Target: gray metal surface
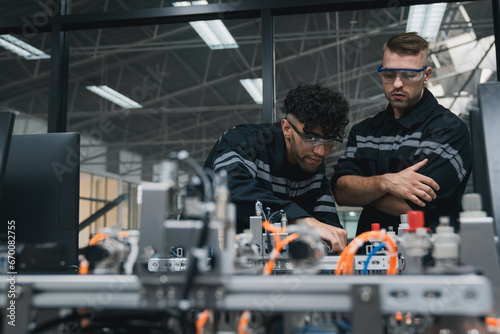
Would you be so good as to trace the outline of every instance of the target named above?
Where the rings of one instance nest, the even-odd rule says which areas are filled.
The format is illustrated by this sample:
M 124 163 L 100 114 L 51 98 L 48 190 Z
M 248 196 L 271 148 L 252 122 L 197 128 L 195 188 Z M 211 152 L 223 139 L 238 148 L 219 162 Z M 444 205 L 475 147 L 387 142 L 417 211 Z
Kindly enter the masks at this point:
M 478 95 L 480 106 L 481 117 L 483 134 L 485 155 L 482 163 L 486 165 L 487 179 L 490 197 L 488 206 L 491 206 L 491 212 L 487 212 L 495 219 L 496 236 L 500 233 L 500 154 L 498 154 L 498 143 L 500 143 L 500 115 L 499 111 L 500 99 L 500 83 L 495 82 L 493 83 L 483 84 L 478 86 Z M 496 248 L 500 254 L 500 242 Z M 483 172 L 483 169 L 477 172 Z
M 384 333 L 383 319 L 383 315 L 380 308 L 380 300 L 379 287 L 375 285 L 353 285 L 352 292 L 353 308 L 356 309 L 352 317 L 352 329 L 353 333 L 361 333 L 380 334 Z
M 378 286 L 381 312 L 385 314 L 391 314 L 396 311 L 435 315 L 483 316 L 489 313 L 493 306 L 493 297 L 491 284 L 486 277 L 471 275 L 451 276 L 334 276 L 324 275 L 318 276 L 276 275 L 274 276 L 235 276 L 223 279 L 211 278 L 198 278 L 194 286 L 203 286 L 208 292 L 211 286 L 222 284 L 222 290 L 214 292 L 217 300 L 213 308 L 230 311 L 247 309 L 270 312 L 296 312 L 301 311 L 342 312 L 355 311 L 351 292 L 354 286 Z M 33 307 L 39 308 L 70 307 L 98 307 L 102 309 L 140 309 L 143 305 L 141 297 L 142 285 L 136 276 L 105 275 L 71 276 L 48 276 L 18 276 L 17 285 L 31 284 L 34 288 Z M 164 276 L 165 284 L 158 284 L 159 291 L 166 290 L 165 299 L 168 295 L 169 286 L 174 287 L 182 283 L 182 277 L 177 276 L 177 280 Z M 6 280 L 0 277 L 0 291 L 6 288 Z M 5 305 L 6 299 L 3 293 L 0 297 L 0 305 Z
M 476 269 L 491 280 L 494 283 L 493 288 L 494 292 L 495 314 L 500 315 L 500 272 L 499 259 L 496 250 L 496 246 L 494 241 L 494 237 L 493 221 L 491 217 L 478 217 L 474 218 L 460 218 L 460 232 L 461 240 L 460 257 L 462 265 L 468 265 Z
M 16 287 L 16 295 L 15 299 L 9 299 L 9 304 L 7 310 L 12 309 L 13 313 L 11 311 L 7 311 L 4 318 L 2 322 L 2 333 L 7 334 L 24 334 L 27 327 L 30 321 L 30 315 L 32 307 L 31 303 L 31 299 L 33 294 L 33 286 L 29 284 L 20 287 Z M 12 306 L 11 301 L 16 302 Z
M 343 312 L 351 311 L 353 307 L 350 291 L 353 285 L 378 285 L 380 293 L 381 309 L 386 315 L 397 311 L 441 315 L 452 314 L 469 315 L 474 316 L 491 310 L 493 303 L 491 283 L 485 277 L 464 275 L 465 276 L 307 276 L 283 275 L 268 277 L 236 277 L 228 282 L 226 288 L 225 309 L 257 308 L 261 306 L 283 311 L 297 311 L 309 310 Z
M 375 255 L 377 256 L 372 256 L 368 265 L 368 271 L 387 271 L 389 267 L 390 256 L 386 255 Z M 333 271 L 337 269 L 338 263 L 340 256 L 327 256 L 319 260 L 319 269 L 325 271 Z M 354 270 L 361 272 L 364 268 L 368 255 L 356 255 L 353 262 L 354 266 Z M 396 261 L 397 267 L 399 269 L 399 261 Z

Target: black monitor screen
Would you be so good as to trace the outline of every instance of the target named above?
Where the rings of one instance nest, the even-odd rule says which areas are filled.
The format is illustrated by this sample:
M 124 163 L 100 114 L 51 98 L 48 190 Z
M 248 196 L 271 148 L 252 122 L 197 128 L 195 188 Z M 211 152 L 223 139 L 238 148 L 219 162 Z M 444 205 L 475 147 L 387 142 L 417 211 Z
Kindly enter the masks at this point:
M 0 201 L 0 225 L 3 230 L 7 230 L 6 224 L 15 220 L 17 268 L 17 273 L 30 272 L 70 272 L 76 269 L 78 253 L 79 183 L 80 164 L 79 149 L 80 134 L 72 133 L 52 133 L 32 135 L 13 135 L 9 152 L 2 197 Z
M 1 199 L 3 177 L 4 177 L 8 152 L 10 146 L 10 142 L 13 129 L 14 119 L 15 115 L 10 112 L 0 112 L 0 197 Z
M 498 81 L 479 85 L 478 89 L 479 109 L 470 111 L 471 125 L 471 133 L 474 156 L 474 190 L 482 195 L 484 210 L 495 219 L 496 234 L 499 235 L 500 229 L 500 155 L 498 152 L 498 145 L 500 142 L 500 84 Z M 500 242 L 497 246 L 500 254 Z

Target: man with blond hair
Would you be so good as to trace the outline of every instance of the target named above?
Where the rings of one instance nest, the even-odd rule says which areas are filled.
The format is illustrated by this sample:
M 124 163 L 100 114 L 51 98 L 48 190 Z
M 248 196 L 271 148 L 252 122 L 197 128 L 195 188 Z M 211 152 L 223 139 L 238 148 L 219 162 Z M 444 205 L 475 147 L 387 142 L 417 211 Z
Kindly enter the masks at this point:
M 384 93 L 389 102 L 386 109 L 373 117 L 360 122 L 351 129 L 344 154 L 339 160 L 331 180 L 331 185 L 337 204 L 351 206 L 362 206 L 363 210 L 358 223 L 357 234 L 370 230 L 372 223 L 379 223 L 382 228 L 392 227 L 396 230 L 400 221 L 400 215 L 411 210 L 423 210 L 426 226 L 434 229 L 439 223 L 439 217 L 448 215 L 453 226 L 457 227 L 457 218 L 461 208 L 461 198 L 471 171 L 471 157 L 469 132 L 465 124 L 452 112 L 439 104 L 433 95 L 425 86 L 431 77 L 432 69 L 428 65 L 428 42 L 415 33 L 401 33 L 391 37 L 383 47 L 383 64 L 377 69 L 382 81 Z

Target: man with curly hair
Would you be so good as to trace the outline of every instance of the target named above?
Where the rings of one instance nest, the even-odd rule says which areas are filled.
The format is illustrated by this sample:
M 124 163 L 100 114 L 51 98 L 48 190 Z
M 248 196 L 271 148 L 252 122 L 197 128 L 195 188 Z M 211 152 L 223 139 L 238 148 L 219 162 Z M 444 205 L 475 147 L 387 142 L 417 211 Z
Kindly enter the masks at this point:
M 237 232 L 249 227 L 249 217 L 255 215 L 255 204 L 258 199 L 264 208 L 268 207 L 274 212 L 281 210 L 286 214 L 290 224 L 304 222 L 318 230 L 320 236 L 330 244 L 333 253 L 339 253 L 347 244 L 347 234 L 340 223 L 328 180 L 325 175 L 325 159 L 336 145 L 342 142 L 349 108 L 347 100 L 339 93 L 318 84 L 302 84 L 290 91 L 284 101 L 283 111 L 286 116 L 281 122 L 272 124 L 250 124 L 237 126 L 222 135 L 211 151 L 205 163 L 205 168 L 211 169 L 215 172 L 225 168 L 228 172 L 231 200 L 237 206 Z

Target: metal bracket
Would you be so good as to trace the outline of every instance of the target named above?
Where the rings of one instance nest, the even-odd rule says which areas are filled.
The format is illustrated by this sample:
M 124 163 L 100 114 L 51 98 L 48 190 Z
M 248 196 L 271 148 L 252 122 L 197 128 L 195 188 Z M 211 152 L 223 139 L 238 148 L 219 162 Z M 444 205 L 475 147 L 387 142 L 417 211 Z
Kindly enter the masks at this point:
M 3 319 L 3 328 L 2 333 L 9 334 L 23 334 L 27 332 L 30 319 L 33 291 L 33 284 L 16 284 L 16 296 L 14 300 L 16 304 L 12 304 L 16 307 L 13 312 L 14 317 L 12 322 L 8 316 Z
M 356 284 L 351 288 L 352 303 L 352 325 L 353 333 L 360 333 L 383 334 L 383 317 L 380 302 L 379 287 L 376 285 Z

